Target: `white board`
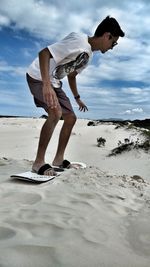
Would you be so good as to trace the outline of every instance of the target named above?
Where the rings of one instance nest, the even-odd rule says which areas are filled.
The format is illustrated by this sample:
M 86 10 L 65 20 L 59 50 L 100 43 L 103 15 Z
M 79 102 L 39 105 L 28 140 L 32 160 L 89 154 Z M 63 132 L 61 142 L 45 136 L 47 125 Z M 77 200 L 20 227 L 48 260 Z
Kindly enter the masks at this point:
M 35 173 L 31 171 L 27 171 L 27 172 L 17 174 L 11 175 L 11 178 L 16 179 L 27 181 L 37 183 L 41 183 L 49 181 L 55 178 L 57 175 L 56 176 L 52 176 L 40 175 Z

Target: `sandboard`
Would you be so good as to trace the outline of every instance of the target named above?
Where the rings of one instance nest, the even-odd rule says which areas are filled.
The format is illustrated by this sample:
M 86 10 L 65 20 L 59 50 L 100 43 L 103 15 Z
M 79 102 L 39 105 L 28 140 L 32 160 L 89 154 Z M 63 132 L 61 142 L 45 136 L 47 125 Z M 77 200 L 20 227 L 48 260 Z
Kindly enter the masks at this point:
M 25 181 L 33 183 L 42 183 L 47 182 L 51 180 L 52 180 L 58 176 L 62 173 L 65 173 L 63 172 L 56 172 L 56 175 L 52 176 L 40 175 L 35 173 L 31 171 L 27 171 L 27 172 L 20 173 L 18 174 L 14 174 L 10 176 L 12 179 L 16 179 Z M 74 167 L 74 169 L 84 169 L 86 168 L 86 164 L 85 163 L 77 162 L 71 162 L 71 163 Z M 68 169 L 64 169 L 64 171 L 70 170 Z
M 47 182 L 54 179 L 57 175 L 58 177 L 58 174 L 54 176 L 50 176 L 42 175 L 37 174 L 31 171 L 27 171 L 27 172 L 17 174 L 11 175 L 11 178 L 14 179 L 22 180 L 34 183 L 42 183 Z

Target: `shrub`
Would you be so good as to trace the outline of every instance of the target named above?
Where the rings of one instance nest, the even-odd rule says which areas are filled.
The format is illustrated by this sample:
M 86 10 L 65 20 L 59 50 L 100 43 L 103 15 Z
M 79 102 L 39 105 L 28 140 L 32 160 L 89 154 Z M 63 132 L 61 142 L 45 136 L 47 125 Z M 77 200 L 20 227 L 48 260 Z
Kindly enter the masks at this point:
M 98 137 L 100 138 L 97 138 L 97 146 L 100 147 L 105 145 L 106 141 L 107 140 L 102 137 Z

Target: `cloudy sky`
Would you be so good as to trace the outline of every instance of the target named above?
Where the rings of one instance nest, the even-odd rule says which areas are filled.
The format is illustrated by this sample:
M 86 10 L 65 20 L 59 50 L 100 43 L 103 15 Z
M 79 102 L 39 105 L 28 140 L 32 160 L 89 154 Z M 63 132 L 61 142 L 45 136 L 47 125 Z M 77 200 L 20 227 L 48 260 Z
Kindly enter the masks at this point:
M 71 100 L 78 117 L 83 118 L 97 119 L 108 118 L 139 119 L 148 118 L 150 114 L 150 69 L 149 65 L 150 53 L 150 0 L 140 0 L 91 0 L 40 0 L 32 0 L 28 1 L 16 0 L 0 0 L 0 91 L 1 95 L 0 100 L 0 115 L 12 115 L 39 116 L 45 112 L 35 107 L 25 79 L 25 74 L 29 65 L 36 56 L 39 50 L 54 42 L 59 40 L 72 31 L 83 32 L 91 37 L 97 25 L 108 15 L 116 18 L 125 32 L 126 36 L 119 39 L 119 45 L 112 50 L 104 54 L 96 52 L 91 63 L 77 78 L 79 93 L 89 109 L 88 113 L 80 113 L 69 89 L 66 79 L 63 80 L 65 90 Z

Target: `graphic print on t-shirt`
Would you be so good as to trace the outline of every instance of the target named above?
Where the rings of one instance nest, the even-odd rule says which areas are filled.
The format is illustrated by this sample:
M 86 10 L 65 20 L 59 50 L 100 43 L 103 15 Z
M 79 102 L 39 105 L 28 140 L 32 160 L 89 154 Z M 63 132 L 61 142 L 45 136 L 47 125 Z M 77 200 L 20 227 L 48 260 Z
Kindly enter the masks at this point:
M 70 73 L 76 70 L 81 68 L 88 63 L 89 57 L 89 56 L 86 52 L 82 52 L 84 53 L 79 54 L 75 60 L 69 62 L 62 65 L 57 66 L 54 70 L 52 74 L 53 74 L 53 77 L 57 79 L 61 79 L 63 78 Z

